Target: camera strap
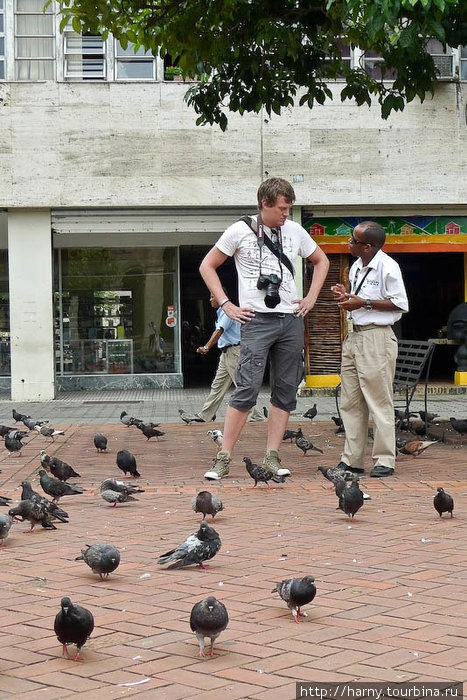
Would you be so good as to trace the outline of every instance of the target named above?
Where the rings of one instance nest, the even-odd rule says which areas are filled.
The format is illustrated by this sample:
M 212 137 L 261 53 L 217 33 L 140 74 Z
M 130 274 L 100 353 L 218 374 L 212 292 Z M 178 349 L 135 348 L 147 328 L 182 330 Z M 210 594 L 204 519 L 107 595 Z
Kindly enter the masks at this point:
M 239 221 L 242 221 L 247 224 L 252 231 L 256 234 L 261 252 L 263 244 L 276 256 L 280 263 L 284 264 L 287 269 L 288 269 L 294 278 L 295 272 L 292 263 L 282 249 L 282 244 L 278 249 L 264 231 L 264 227 L 261 225 L 258 231 L 258 221 L 253 217 L 246 215 L 240 218 Z

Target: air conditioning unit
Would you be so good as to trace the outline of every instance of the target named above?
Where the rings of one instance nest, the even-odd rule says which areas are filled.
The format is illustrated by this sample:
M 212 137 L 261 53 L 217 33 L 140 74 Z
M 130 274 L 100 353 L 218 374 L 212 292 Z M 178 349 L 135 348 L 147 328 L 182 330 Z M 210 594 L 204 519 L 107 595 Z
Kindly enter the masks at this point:
M 437 80 L 453 80 L 455 77 L 455 73 L 454 54 L 432 54 L 432 56 L 437 73 Z

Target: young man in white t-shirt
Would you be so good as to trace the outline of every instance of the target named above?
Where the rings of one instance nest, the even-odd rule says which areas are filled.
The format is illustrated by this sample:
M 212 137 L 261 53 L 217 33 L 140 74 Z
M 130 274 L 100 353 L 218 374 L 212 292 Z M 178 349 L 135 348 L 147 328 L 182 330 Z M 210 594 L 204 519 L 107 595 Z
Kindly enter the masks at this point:
M 206 479 L 217 480 L 228 475 L 232 452 L 261 387 L 268 355 L 270 360 L 271 404 L 268 417 L 268 438 L 263 466 L 273 474 L 287 476 L 291 472 L 280 464 L 279 449 L 291 410 L 295 410 L 297 389 L 303 375 L 304 317 L 313 307 L 327 275 L 329 264 L 327 257 L 302 227 L 288 218 L 296 195 L 290 183 L 280 178 L 270 178 L 262 183 L 258 191 L 259 214 L 252 218 L 251 225 L 243 220 L 237 221 L 226 230 L 201 263 L 200 272 L 208 288 L 228 317 L 242 323 L 240 356 L 236 373 L 236 387 L 230 398 L 225 417 L 222 449 L 217 453 L 213 466 L 205 475 Z M 234 257 L 238 276 L 239 307 L 235 305 L 225 296 L 217 271 L 228 257 Z M 314 264 L 312 284 L 306 297 L 298 299 L 292 265 L 298 255 Z

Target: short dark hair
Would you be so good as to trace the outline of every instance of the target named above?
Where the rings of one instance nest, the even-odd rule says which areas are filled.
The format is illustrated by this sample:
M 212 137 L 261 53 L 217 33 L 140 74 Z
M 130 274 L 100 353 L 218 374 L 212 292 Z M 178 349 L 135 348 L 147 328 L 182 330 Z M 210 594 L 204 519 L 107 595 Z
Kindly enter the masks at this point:
M 295 201 L 295 193 L 291 184 L 283 178 L 270 178 L 264 181 L 263 181 L 258 190 L 257 195 L 259 208 L 261 208 L 262 202 L 264 199 L 268 206 L 273 206 L 279 197 L 282 196 L 292 205 Z
M 372 221 L 362 221 L 354 228 L 358 228 L 365 237 L 365 243 L 369 243 L 378 249 L 382 248 L 385 242 L 386 236 L 384 228 L 376 222 Z

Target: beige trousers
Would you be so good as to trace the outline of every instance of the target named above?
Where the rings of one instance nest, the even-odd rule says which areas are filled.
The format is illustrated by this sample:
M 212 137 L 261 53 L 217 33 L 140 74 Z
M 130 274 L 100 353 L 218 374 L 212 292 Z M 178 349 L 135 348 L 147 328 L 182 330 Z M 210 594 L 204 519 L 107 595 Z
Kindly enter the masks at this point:
M 363 467 L 368 437 L 368 422 L 371 415 L 374 428 L 374 439 L 372 455 L 376 464 L 395 469 L 395 425 L 393 395 L 393 384 L 398 347 L 397 340 L 390 325 L 357 332 L 349 333 L 343 344 L 341 374 L 341 413 L 345 429 L 345 444 L 341 460 L 350 466 Z
M 226 353 L 221 353 L 216 373 L 211 385 L 211 391 L 198 415 L 206 422 L 210 422 L 217 413 L 220 406 L 229 388 L 235 381 L 235 371 L 237 366 L 240 353 L 240 345 L 227 348 Z M 264 417 L 255 406 L 250 413 L 250 421 L 263 420 Z

